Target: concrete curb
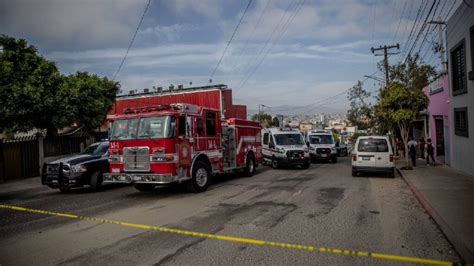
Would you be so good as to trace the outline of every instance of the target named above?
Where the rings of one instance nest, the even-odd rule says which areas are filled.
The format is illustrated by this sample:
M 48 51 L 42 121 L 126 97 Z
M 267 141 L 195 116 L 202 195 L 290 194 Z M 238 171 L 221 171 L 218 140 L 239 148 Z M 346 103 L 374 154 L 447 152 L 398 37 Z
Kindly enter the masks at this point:
M 426 212 L 433 221 L 443 235 L 445 237 L 461 260 L 462 265 L 467 263 L 465 262 L 474 262 L 474 257 L 473 255 L 464 243 L 464 242 L 459 239 L 454 231 L 448 224 L 436 211 L 431 205 L 425 198 L 410 181 L 405 178 L 400 169 L 396 167 L 397 172 L 401 177 L 422 207 L 424 208 Z

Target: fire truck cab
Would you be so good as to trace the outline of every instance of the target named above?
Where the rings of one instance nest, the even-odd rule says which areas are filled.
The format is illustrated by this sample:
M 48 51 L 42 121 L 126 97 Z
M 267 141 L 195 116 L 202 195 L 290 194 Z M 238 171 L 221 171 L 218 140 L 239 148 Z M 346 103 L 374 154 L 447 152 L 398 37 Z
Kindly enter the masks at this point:
M 209 185 L 210 177 L 216 174 L 233 171 L 243 171 L 248 176 L 253 175 L 258 164 L 262 160 L 261 151 L 260 132 L 261 128 L 259 123 L 240 119 L 221 120 L 221 110 L 185 103 L 177 103 L 124 109 L 123 114 L 116 115 L 111 121 L 110 128 L 110 173 L 104 174 L 104 183 L 126 183 L 133 184 L 139 191 L 153 190 L 156 186 L 184 182 L 189 190 L 195 192 L 205 191 Z

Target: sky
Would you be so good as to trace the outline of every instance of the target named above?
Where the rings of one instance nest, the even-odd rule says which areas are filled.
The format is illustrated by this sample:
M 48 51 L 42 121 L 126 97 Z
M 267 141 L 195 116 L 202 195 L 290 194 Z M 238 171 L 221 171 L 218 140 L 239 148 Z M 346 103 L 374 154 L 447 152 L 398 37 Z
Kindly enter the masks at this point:
M 225 84 L 233 89 L 235 103 L 247 105 L 250 110 L 256 110 L 259 104 L 267 105 L 269 111 L 285 113 L 294 107 L 309 105 L 310 109 L 294 109 L 303 112 L 346 112 L 349 104 L 344 92 L 359 80 L 377 71 L 377 62 L 383 58 L 374 55 L 369 48 L 400 43 L 400 54 L 391 56 L 389 60 L 391 65 L 403 59 L 410 44 L 408 40 L 413 26 L 415 33 L 422 25 L 415 23 L 418 10 L 429 9 L 430 0 L 252 0 L 244 13 L 249 1 L 189 0 L 177 0 L 169 1 L 151 0 L 148 10 L 122 68 L 115 79 L 121 83 L 123 93 L 158 86 L 166 88 L 170 85 L 199 86 L 214 84 Z M 37 47 L 43 56 L 56 62 L 61 72 L 67 74 L 84 71 L 112 78 L 122 61 L 147 4 L 147 0 L 0 0 L 0 33 L 26 40 Z M 431 50 L 430 42 L 436 42 L 438 35 L 433 26 L 420 50 L 425 61 L 436 66 L 440 61 Z M 445 0 L 438 5 L 436 15 L 444 19 L 453 13 L 462 0 Z M 376 94 L 377 82 L 368 79 L 363 86 Z M 223 54 L 222 60 L 209 83 L 212 74 Z M 241 22 L 230 43 L 230 39 L 242 17 Z M 383 72 L 376 72 L 374 76 L 383 78 Z

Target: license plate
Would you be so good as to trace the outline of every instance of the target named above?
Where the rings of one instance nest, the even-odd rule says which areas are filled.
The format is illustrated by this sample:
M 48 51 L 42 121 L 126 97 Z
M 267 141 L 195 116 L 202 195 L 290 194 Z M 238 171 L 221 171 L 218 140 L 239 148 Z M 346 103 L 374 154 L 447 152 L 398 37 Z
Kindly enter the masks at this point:
M 52 180 L 52 183 L 58 183 L 58 180 Z
M 362 160 L 366 161 L 370 161 L 370 157 L 362 157 Z
M 323 157 L 327 157 L 327 155 L 325 154 L 320 155 Z

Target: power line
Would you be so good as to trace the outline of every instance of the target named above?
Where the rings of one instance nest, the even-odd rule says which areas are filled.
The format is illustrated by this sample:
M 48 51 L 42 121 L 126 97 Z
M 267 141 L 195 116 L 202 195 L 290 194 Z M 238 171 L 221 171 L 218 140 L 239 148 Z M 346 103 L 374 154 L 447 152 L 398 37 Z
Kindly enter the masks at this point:
M 466 1 L 468 0 L 463 0 L 463 3 L 467 6 L 472 9 L 474 9 L 474 6 L 473 6 Z
M 397 37 L 401 22 L 402 22 L 404 14 L 405 14 L 406 9 L 408 0 L 406 0 L 404 4 L 403 10 L 400 17 L 395 33 L 394 38 L 393 36 L 392 44 L 395 41 L 396 37 Z
M 133 35 L 125 54 L 120 64 L 113 77 L 113 80 L 115 80 L 121 69 L 125 61 L 132 46 L 137 34 L 140 27 L 144 19 L 151 2 L 151 0 L 148 0 L 144 10 L 141 18 Z
M 212 72 L 210 76 L 210 80 L 212 80 L 213 77 L 218 68 L 221 63 L 224 56 L 234 37 L 246 14 L 252 2 L 252 0 L 249 0 L 249 1 L 241 17 L 232 34 L 231 37 L 228 42 L 217 64 Z
M 423 0 L 422 1 L 418 9 L 416 17 L 414 22 L 410 31 L 410 33 L 404 46 L 403 47 L 404 49 L 408 47 L 409 47 L 409 43 L 410 43 L 414 33 L 415 29 L 416 28 L 418 24 L 418 20 L 420 19 L 420 14 L 425 10 L 427 5 L 427 1 Z M 421 8 L 424 2 L 424 5 L 423 9 Z M 404 52 L 404 57 L 406 53 L 406 49 Z

